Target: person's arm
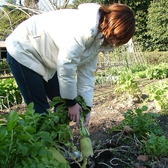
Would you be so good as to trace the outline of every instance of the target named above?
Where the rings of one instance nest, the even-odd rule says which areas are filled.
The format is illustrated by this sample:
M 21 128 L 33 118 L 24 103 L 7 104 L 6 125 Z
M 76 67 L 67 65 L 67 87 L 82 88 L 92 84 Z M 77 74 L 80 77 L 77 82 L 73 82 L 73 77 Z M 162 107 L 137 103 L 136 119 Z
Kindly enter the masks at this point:
M 72 37 L 68 37 L 63 46 L 61 46 L 59 52 L 57 62 L 57 71 L 60 88 L 60 93 L 62 98 L 64 99 L 68 99 L 67 104 L 70 106 L 72 106 L 76 103 L 73 103 L 73 101 L 77 96 L 76 77 L 77 65 L 79 64 L 81 56 L 85 49 L 85 47 L 83 43 L 82 38 L 78 40 L 76 38 Z
M 84 99 L 87 105 L 91 112 L 91 108 L 93 103 L 94 85 L 94 73 L 96 70 L 98 58 L 96 55 L 94 58 L 87 63 L 86 64 L 79 67 L 78 66 L 77 77 L 77 87 L 78 95 L 81 95 Z M 90 118 L 90 113 L 86 116 L 84 126 L 87 126 L 89 124 Z
M 74 39 L 74 41 L 69 41 L 71 45 L 68 45 L 71 47 L 63 48 L 61 49 L 59 53 L 57 66 L 57 70 L 60 88 L 60 93 L 62 98 L 66 99 L 67 104 L 68 108 L 68 114 L 71 119 L 72 120 L 77 122 L 78 125 L 79 121 L 79 112 L 82 111 L 81 106 L 77 103 L 76 102 L 75 98 L 79 95 L 83 96 L 88 106 L 90 107 L 92 106 L 94 85 L 94 72 L 96 69 L 97 64 L 97 60 L 98 60 L 96 51 L 97 45 L 97 43 L 95 44 L 92 58 L 93 59 L 88 62 L 78 67 L 79 64 L 81 60 L 81 57 L 85 49 L 84 44 L 82 47 L 81 43 Z M 90 115 L 88 115 L 86 119 L 86 121 L 85 125 L 88 125 L 90 117 Z
M 90 55 L 90 59 L 82 65 L 78 67 L 77 72 L 77 87 L 78 95 L 80 95 L 85 99 L 87 106 L 91 107 L 93 103 L 93 99 L 94 85 L 94 74 L 97 68 L 98 58 L 98 56 L 99 50 L 102 44 L 104 39 L 103 40 L 102 35 L 100 32 L 95 38 L 93 43 L 91 47 L 86 50 L 83 54 L 84 55 Z
M 57 71 L 60 89 L 60 92 L 61 98 L 66 99 L 66 101 L 68 108 L 68 115 L 70 118 L 72 120 L 78 123 L 76 124 L 78 125 L 79 124 L 79 120 L 81 108 L 79 104 L 75 102 L 77 101 L 75 99 L 77 96 L 77 86 L 76 77 L 77 65 L 79 64 L 81 57 L 81 56 L 85 49 L 84 43 L 82 37 L 77 39 L 73 37 L 67 37 L 67 41 L 65 41 L 64 45 L 61 47 L 60 48 L 58 56 L 57 65 Z
M 95 57 L 91 58 L 93 59 L 91 60 L 85 64 L 79 67 L 78 66 L 77 75 L 77 87 L 78 95 L 81 95 L 84 99 L 86 102 L 87 106 L 91 108 L 93 103 L 94 84 L 94 72 L 95 72 L 97 67 L 98 57 L 96 54 Z

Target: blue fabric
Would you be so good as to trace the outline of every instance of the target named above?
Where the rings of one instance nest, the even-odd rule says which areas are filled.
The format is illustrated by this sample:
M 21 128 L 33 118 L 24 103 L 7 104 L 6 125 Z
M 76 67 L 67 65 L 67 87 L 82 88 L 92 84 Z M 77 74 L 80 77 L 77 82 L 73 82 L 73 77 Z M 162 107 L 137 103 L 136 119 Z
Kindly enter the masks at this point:
M 19 63 L 13 58 L 11 57 L 9 53 L 7 53 L 7 61 L 10 66 L 10 68 L 14 77 L 23 96 L 25 103 L 28 104 L 32 102 L 34 103 L 34 108 L 37 113 L 44 113 L 49 107 L 48 101 L 47 100 L 47 96 L 51 101 L 54 97 L 59 96 L 60 96 L 58 79 L 57 77 L 57 73 L 55 73 L 55 74 L 52 79 L 51 79 L 47 82 L 38 74 L 30 69 L 24 66 Z

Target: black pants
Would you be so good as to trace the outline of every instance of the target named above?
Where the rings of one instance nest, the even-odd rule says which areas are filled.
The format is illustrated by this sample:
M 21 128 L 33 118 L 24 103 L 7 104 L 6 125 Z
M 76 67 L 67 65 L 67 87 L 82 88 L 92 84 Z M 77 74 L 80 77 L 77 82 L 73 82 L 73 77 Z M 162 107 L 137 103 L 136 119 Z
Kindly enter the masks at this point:
M 25 103 L 28 104 L 32 102 L 34 103 L 34 108 L 36 112 L 41 113 L 46 112 L 46 109 L 50 108 L 47 100 L 47 96 L 51 101 L 54 97 L 59 96 L 60 96 L 59 85 L 57 75 L 57 73 L 47 82 L 38 74 L 30 69 L 24 66 L 19 63 L 7 53 L 7 61 L 10 66 L 11 70 L 16 81 L 24 99 Z

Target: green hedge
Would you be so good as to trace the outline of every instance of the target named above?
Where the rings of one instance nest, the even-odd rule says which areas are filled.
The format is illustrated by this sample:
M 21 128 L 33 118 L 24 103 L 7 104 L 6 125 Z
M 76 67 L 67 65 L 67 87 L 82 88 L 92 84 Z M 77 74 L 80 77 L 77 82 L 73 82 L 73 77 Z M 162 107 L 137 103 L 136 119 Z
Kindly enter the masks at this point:
M 7 59 L 4 59 L 0 60 L 0 75 L 3 75 L 4 73 L 8 73 L 6 74 L 10 73 L 10 69 L 8 64 L 6 60 Z
M 22 101 L 22 96 L 14 79 L 15 78 L 9 78 L 5 79 L 0 79 L 0 109 L 8 108 L 14 105 L 16 105 L 22 103 L 23 99 Z
M 143 53 L 145 58 L 147 62 L 147 64 L 152 65 L 157 65 L 161 63 L 168 63 L 168 52 L 145 52 Z

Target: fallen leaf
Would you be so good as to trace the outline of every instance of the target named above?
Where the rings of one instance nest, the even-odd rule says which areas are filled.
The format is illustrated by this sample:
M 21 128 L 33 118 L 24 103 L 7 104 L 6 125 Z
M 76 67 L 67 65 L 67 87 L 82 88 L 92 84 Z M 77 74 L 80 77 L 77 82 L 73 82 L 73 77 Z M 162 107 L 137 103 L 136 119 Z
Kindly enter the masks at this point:
M 131 127 L 126 125 L 125 127 L 124 125 L 124 132 L 128 134 L 134 132 L 134 131 Z
M 146 155 L 140 155 L 137 157 L 137 161 L 138 160 L 145 162 L 149 160 L 148 156 Z

